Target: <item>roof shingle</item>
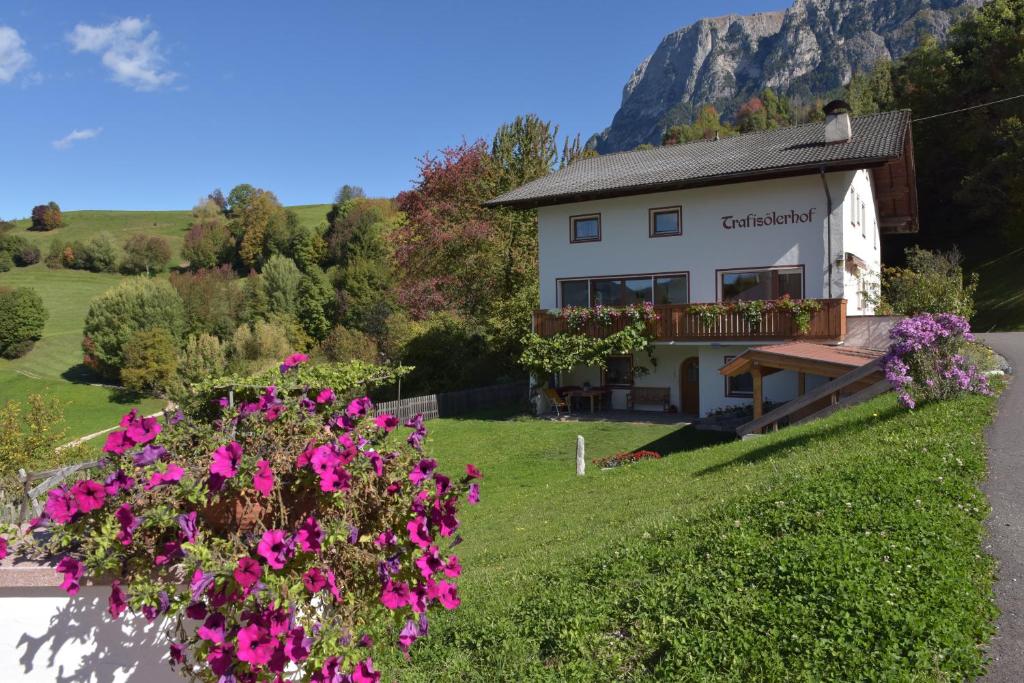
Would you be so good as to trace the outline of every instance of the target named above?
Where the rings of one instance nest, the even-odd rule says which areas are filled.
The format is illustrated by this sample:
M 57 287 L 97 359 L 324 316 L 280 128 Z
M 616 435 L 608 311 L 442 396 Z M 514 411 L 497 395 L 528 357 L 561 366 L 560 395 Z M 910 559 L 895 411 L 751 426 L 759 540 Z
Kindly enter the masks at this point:
M 901 156 L 910 119 L 909 109 L 851 118 L 853 136 L 849 142 L 828 144 L 824 140 L 824 124 L 812 123 L 725 138 L 618 153 L 578 160 L 566 167 L 485 202 L 489 206 L 528 208 L 606 197 L 636 194 L 731 182 L 765 176 L 807 173 L 823 166 L 827 169 L 867 167 L 881 164 Z

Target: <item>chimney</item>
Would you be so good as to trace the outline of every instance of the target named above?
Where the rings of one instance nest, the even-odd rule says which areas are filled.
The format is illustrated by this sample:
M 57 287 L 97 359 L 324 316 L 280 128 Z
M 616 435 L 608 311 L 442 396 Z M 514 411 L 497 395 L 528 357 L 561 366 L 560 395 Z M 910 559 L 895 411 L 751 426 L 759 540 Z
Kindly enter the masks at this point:
M 847 102 L 836 99 L 826 104 L 823 110 L 826 116 L 825 123 L 825 142 L 829 144 L 850 142 L 852 135 L 852 130 L 849 112 L 851 108 Z

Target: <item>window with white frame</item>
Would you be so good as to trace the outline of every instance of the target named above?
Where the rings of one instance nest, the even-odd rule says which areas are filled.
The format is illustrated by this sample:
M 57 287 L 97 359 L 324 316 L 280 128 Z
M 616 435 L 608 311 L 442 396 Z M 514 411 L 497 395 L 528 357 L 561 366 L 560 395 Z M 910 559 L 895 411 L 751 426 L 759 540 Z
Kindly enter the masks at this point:
M 669 304 L 683 304 L 689 302 L 689 292 L 688 273 L 664 273 L 610 277 L 569 279 L 559 280 L 559 306 L 625 306 L 638 303 Z

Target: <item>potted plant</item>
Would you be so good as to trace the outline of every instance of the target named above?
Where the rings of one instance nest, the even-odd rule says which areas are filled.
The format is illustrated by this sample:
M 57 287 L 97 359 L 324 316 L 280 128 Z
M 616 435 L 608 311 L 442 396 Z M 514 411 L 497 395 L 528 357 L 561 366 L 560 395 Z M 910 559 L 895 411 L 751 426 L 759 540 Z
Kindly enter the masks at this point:
M 462 568 L 451 550 L 459 541 L 458 504 L 478 502 L 480 471 L 468 464 L 464 476 L 446 477 L 423 451 L 427 430 L 420 415 L 402 423 L 390 414 L 375 414 L 369 398 L 344 399 L 337 389 L 310 382 L 318 373 L 301 371 L 305 356 L 287 358 L 274 385 L 237 387 L 210 406 L 203 400 L 162 422 L 130 412 L 107 440 L 101 474 L 50 490 L 43 517 L 32 524 L 49 526 L 50 536 L 41 550 L 56 556 L 66 591 L 73 596 L 86 576 L 110 580 L 109 613 L 115 619 L 130 609 L 151 621 L 162 618 L 171 641 L 169 659 L 184 677 L 196 681 L 377 681 L 372 654 L 382 648 L 398 647 L 404 654 L 427 630 L 429 612 L 460 605 L 456 581 Z

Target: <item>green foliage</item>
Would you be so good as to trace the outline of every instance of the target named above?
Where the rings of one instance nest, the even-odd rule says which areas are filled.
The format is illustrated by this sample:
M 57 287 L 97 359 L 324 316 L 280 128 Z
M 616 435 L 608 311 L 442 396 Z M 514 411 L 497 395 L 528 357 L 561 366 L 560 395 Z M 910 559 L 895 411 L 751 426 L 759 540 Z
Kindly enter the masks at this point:
M 225 263 L 231 263 L 235 255 L 235 242 L 219 204 L 210 199 L 200 202 L 192 211 L 192 222 L 184 240 L 182 255 L 193 269 L 212 268 Z
M 338 325 L 333 328 L 319 346 L 320 354 L 330 362 L 343 362 L 351 360 L 358 360 L 370 363 L 375 363 L 379 361 L 379 348 L 372 338 L 358 330 L 354 330 Z
M 736 115 L 736 128 L 742 133 L 771 129 L 793 125 L 796 121 L 796 116 L 793 111 L 789 100 L 776 94 L 770 87 L 763 91 L 759 97 L 752 97 L 739 108 Z
M 176 339 L 163 326 L 135 331 L 128 340 L 123 350 L 123 363 L 120 374 L 122 382 L 127 389 L 140 393 L 163 393 L 175 382 L 178 365 L 178 351 Z
M 353 185 L 344 184 L 338 191 L 335 196 L 334 204 L 344 204 L 344 203 L 354 199 L 365 198 L 365 192 L 361 187 Z
M 263 269 L 259 281 L 265 292 L 270 312 L 287 313 L 292 313 L 297 310 L 300 284 L 303 278 L 303 274 L 291 259 L 280 255 L 275 255 L 270 257 Z
M 8 252 L 4 251 L 0 251 L 0 273 L 10 271 L 15 266 L 13 256 Z
M 8 500 L 14 500 L 22 494 L 21 484 L 17 477 L 19 468 L 31 471 L 43 469 L 53 466 L 57 459 L 56 448 L 64 444 L 67 438 L 64 416 L 64 404 L 56 398 L 45 398 L 37 394 L 27 396 L 24 402 L 8 401 L 0 407 L 0 489 Z M 84 457 L 80 447 L 65 448 L 60 457 L 64 462 L 74 462 Z
M 184 306 L 176 290 L 166 281 L 137 277 L 126 279 L 91 302 L 85 319 L 83 347 L 87 364 L 108 375 L 116 377 L 120 368 L 124 366 L 126 345 L 136 332 L 157 327 L 165 329 L 177 344 L 184 336 L 186 327 Z
M 77 241 L 73 242 L 70 246 L 74 258 L 64 260 L 64 266 L 96 272 L 112 273 L 117 272 L 120 258 L 120 249 L 110 234 L 106 232 L 100 232 L 85 242 Z
M 24 355 L 41 336 L 48 314 L 39 295 L 32 288 L 20 287 L 12 290 L 0 290 L 0 358 L 14 358 Z
M 227 351 L 226 345 L 217 337 L 204 332 L 197 335 L 190 335 L 178 357 L 178 365 L 181 378 L 185 383 L 197 383 L 209 378 L 226 375 L 227 363 L 226 359 Z
M 166 269 L 171 257 L 171 249 L 167 240 L 159 235 L 153 235 L 135 234 L 130 237 L 124 246 L 124 258 L 121 264 L 122 270 L 128 274 L 153 274 L 162 272 Z
M 334 284 L 338 291 L 342 324 L 379 337 L 382 332 L 384 321 L 396 305 L 393 291 L 395 278 L 392 248 L 389 243 L 392 231 L 401 218 L 390 200 L 357 200 L 335 208 L 330 237 L 331 253 L 337 263 Z
M 335 294 L 325 274 L 319 267 L 314 265 L 300 279 L 297 290 L 297 303 L 295 311 L 297 317 L 307 335 L 316 340 L 321 340 L 326 337 L 331 328 L 335 298 Z
M 248 268 L 260 269 L 272 255 L 282 253 L 281 245 L 287 243 L 289 228 L 289 214 L 281 205 L 273 193 L 265 190 L 256 190 L 254 194 L 247 195 L 239 206 L 231 202 L 231 216 L 230 229 L 238 240 L 238 252 L 241 262 Z
M 50 201 L 48 204 L 35 206 L 32 211 L 30 230 L 39 231 L 50 231 L 62 227 L 63 223 L 63 216 L 59 205 L 55 202 Z
M 662 143 L 666 145 L 684 143 L 698 140 L 715 139 L 722 137 L 726 137 L 736 134 L 732 127 L 722 122 L 720 114 L 712 104 L 702 106 L 692 124 L 680 124 L 669 127 L 664 135 Z
M 0 234 L 0 258 L 4 258 L 4 262 L 19 267 L 31 265 L 38 262 L 40 257 L 40 250 L 21 235 L 9 234 Z
M 291 235 L 287 251 L 301 270 L 307 272 L 314 268 L 318 268 L 326 259 L 327 245 L 322 235 L 322 229 L 299 225 Z M 292 213 L 290 217 L 296 215 Z
M 201 269 L 193 273 L 185 272 L 172 272 L 169 281 L 181 297 L 185 310 L 188 334 L 208 333 L 223 339 L 230 338 L 242 318 L 245 294 L 237 276 L 230 267 L 224 265 L 218 268 Z M 257 276 L 253 276 L 253 281 L 258 282 Z
M 418 327 L 418 332 L 406 343 L 400 359 L 402 363 L 417 368 L 403 384 L 403 392 L 410 395 L 440 392 L 485 385 L 520 373 L 511 359 L 496 352 L 489 344 L 483 330 L 471 321 L 449 314 L 441 313 L 433 316 Z
M 235 332 L 232 339 L 233 357 L 233 365 L 245 374 L 271 367 L 294 350 L 285 331 L 278 326 L 261 320 L 253 323 L 240 325 Z
M 978 285 L 978 277 L 976 273 L 965 280 L 961 263 L 961 258 L 958 251 L 942 252 L 929 251 L 915 246 L 906 250 L 907 267 L 889 267 L 883 269 L 880 295 L 869 292 L 880 313 L 911 316 L 921 313 L 954 313 L 969 320 L 974 313 L 974 295 Z

